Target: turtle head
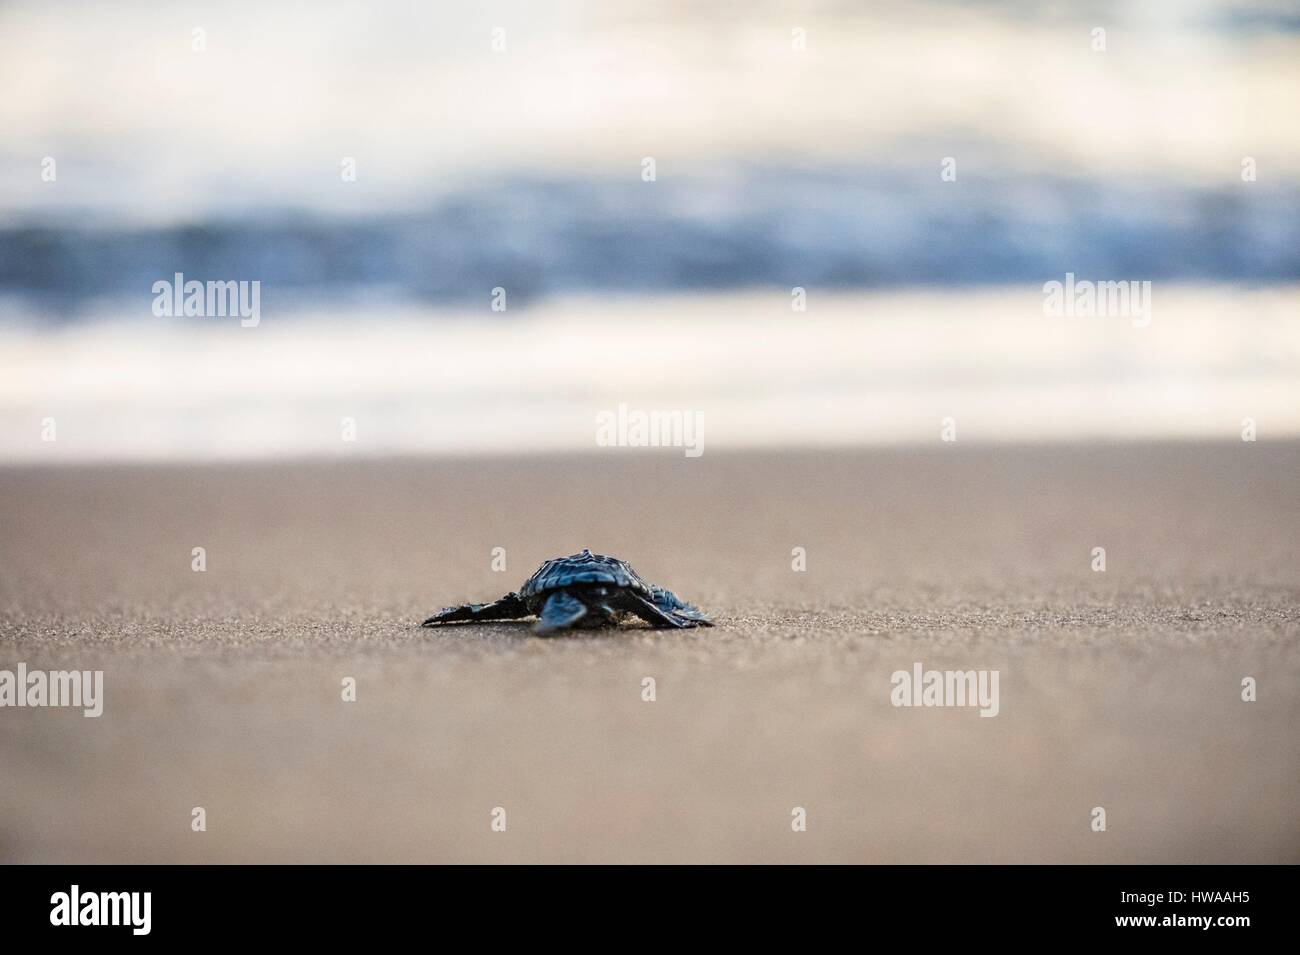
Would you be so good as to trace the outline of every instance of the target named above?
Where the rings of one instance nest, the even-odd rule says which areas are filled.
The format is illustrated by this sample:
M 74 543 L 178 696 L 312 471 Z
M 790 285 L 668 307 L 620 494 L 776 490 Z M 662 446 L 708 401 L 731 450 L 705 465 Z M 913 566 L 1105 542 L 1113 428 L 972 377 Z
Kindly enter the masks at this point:
M 587 610 L 587 615 L 579 624 L 580 628 L 616 626 L 623 614 L 611 605 L 611 599 L 617 596 L 616 588 L 597 586 L 585 589 L 580 593 Z

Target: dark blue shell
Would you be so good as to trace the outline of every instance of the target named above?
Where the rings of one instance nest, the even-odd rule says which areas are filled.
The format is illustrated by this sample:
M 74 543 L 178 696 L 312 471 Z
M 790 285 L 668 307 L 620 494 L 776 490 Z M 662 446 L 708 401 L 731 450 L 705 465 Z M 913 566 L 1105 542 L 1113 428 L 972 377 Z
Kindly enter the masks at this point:
M 616 558 L 594 554 L 585 549 L 580 554 L 548 560 L 520 587 L 519 596 L 526 600 L 566 587 L 583 584 L 600 585 L 629 589 L 644 597 L 650 597 L 651 587 L 624 561 Z

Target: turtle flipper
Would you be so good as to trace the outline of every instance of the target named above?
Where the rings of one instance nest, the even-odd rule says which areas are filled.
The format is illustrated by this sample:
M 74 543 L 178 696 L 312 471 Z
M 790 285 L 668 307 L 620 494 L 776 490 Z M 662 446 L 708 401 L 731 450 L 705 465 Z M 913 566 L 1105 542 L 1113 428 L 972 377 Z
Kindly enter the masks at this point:
M 536 634 L 543 635 L 571 627 L 587 615 L 589 609 L 581 600 L 561 590 L 550 594 L 539 614 L 539 618 L 533 629 Z
M 651 585 L 651 601 L 631 592 L 627 593 L 623 602 L 624 607 L 654 626 L 662 627 L 685 628 L 699 626 L 713 626 L 713 624 L 701 610 L 677 598 L 672 592 Z
M 651 599 L 658 609 L 681 622 L 684 626 L 713 626 L 714 624 L 705 613 L 698 608 L 680 599 L 673 592 L 651 584 Z
M 421 626 L 428 627 L 455 622 L 467 622 L 506 619 L 514 619 L 527 616 L 529 612 L 524 602 L 517 594 L 512 592 L 489 604 L 468 604 L 456 607 L 445 608 L 424 621 Z

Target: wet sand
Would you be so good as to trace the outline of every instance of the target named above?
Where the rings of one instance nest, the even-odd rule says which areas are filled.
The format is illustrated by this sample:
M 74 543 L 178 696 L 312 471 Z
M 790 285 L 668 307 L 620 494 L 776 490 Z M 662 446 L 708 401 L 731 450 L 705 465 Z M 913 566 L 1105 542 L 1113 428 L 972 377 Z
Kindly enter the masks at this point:
M 103 669 L 106 707 L 98 720 L 63 709 L 0 708 L 0 860 L 14 862 L 558 861 L 669 862 L 1300 862 L 1300 444 L 1220 444 L 962 447 L 747 454 L 612 451 L 587 457 L 315 462 L 269 465 L 12 468 L 0 470 L 0 668 Z M 642 628 L 539 640 L 521 623 L 429 631 L 412 625 L 446 603 L 488 599 L 515 588 L 544 558 L 586 547 L 628 558 L 641 573 L 716 614 L 718 628 L 666 633 Z M 984 719 L 972 708 L 894 708 L 889 676 L 918 662 L 929 668 L 999 670 L 1000 714 Z M 1241 680 L 1258 680 L 1258 702 L 1241 702 Z M 207 810 L 207 832 L 190 831 L 194 806 Z M 793 807 L 807 810 L 807 832 L 791 831 Z M 807 571 L 792 571 L 792 548 L 806 547 Z M 1089 829 L 1096 806 L 1107 810 L 1106 832 Z M 192 548 L 206 548 L 206 571 L 192 571 Z M 341 700 L 343 678 L 357 680 L 356 702 Z M 505 548 L 507 572 L 492 571 L 494 547 Z M 506 809 L 506 832 L 492 831 L 493 808 Z M 1090 569 L 1097 546 L 1106 548 L 1106 572 Z M 655 679 L 655 701 L 642 701 L 644 678 Z

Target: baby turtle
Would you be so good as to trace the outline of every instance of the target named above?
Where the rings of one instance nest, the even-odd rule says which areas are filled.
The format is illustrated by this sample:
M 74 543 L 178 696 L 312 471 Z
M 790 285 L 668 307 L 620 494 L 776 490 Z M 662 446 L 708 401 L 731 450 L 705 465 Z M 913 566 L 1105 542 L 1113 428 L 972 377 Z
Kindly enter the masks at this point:
M 595 554 L 585 548 L 580 554 L 548 560 L 515 592 L 510 593 L 491 603 L 446 608 L 424 621 L 421 626 L 429 627 L 447 623 L 521 618 L 535 613 L 539 618 L 533 629 L 543 635 L 573 627 L 614 627 L 626 614 L 632 614 L 657 627 L 681 628 L 714 625 L 699 609 L 681 600 L 671 592 L 645 581 L 624 560 Z

